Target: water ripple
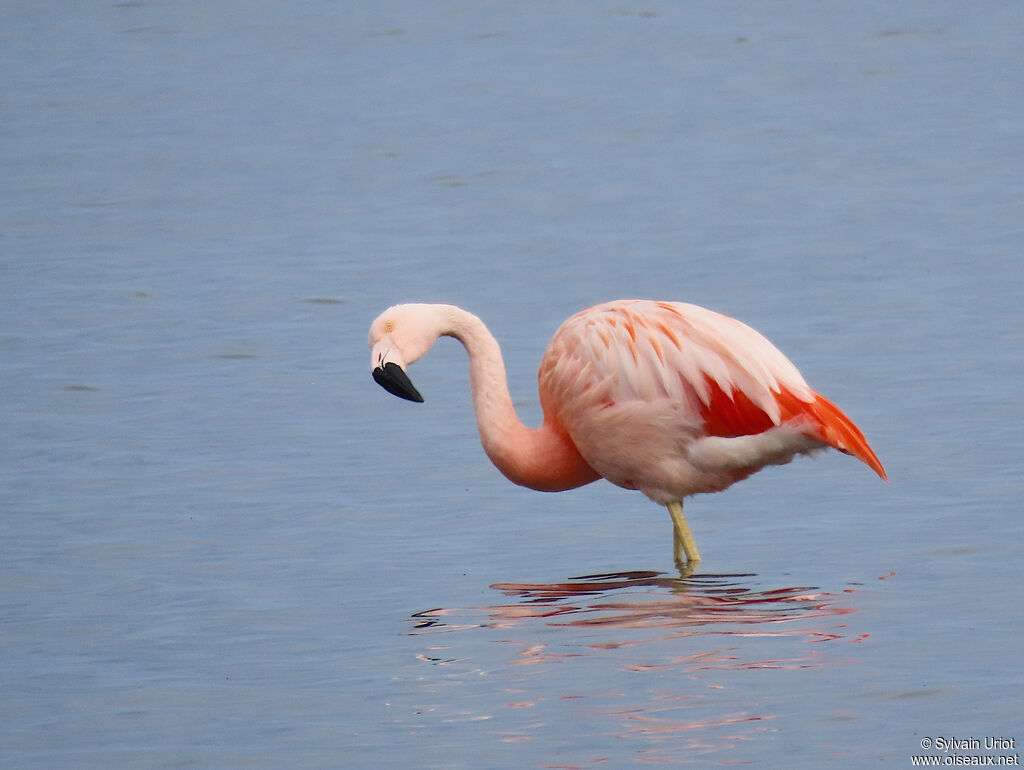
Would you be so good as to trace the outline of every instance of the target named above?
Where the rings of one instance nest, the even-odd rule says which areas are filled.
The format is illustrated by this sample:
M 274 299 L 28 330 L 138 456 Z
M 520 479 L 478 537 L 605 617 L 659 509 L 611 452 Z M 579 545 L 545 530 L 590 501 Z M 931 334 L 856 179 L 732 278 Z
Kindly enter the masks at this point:
M 411 690 L 420 692 L 414 714 L 396 721 L 420 729 L 473 719 L 493 726 L 486 730 L 501 743 L 558 745 L 568 724 L 588 735 L 577 735 L 571 752 L 586 764 L 607 761 L 630 745 L 636 762 L 684 764 L 751 761 L 748 751 L 765 733 L 775 732 L 792 708 L 785 694 L 813 685 L 810 679 L 799 684 L 791 678 L 807 676 L 801 671 L 857 661 L 839 642 L 860 643 L 870 636 L 849 626 L 860 583 L 829 591 L 809 585 L 766 586 L 753 574 L 670 575 L 650 570 L 580 576 L 553 583 L 500 582 L 489 587 L 511 600 L 477 607 L 443 607 L 416 612 L 407 635 L 424 638 L 415 658 L 436 668 L 415 678 Z M 621 748 L 609 750 L 609 739 Z
M 675 629 L 674 635 L 721 634 L 742 637 L 804 635 L 817 642 L 846 638 L 849 630 L 845 623 L 827 630 L 819 627 L 793 626 L 797 622 L 844 615 L 855 611 L 839 603 L 856 589 L 848 588 L 838 594 L 810 586 L 763 588 L 754 585 L 750 574 L 674 577 L 654 571 L 632 571 L 575 577 L 553 584 L 497 583 L 490 587 L 520 601 L 475 608 L 435 608 L 413 614 L 411 634 L 447 632 L 476 628 L 509 628 L 531 622 L 542 622 L 548 626 L 620 629 Z M 607 648 L 635 644 L 635 640 L 612 639 L 589 646 Z M 859 641 L 867 635 L 861 635 L 849 641 Z

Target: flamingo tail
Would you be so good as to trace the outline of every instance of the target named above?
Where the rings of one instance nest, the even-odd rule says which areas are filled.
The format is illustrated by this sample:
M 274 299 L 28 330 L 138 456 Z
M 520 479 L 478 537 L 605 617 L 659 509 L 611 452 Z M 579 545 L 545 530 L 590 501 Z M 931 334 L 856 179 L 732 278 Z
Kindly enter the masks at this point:
M 882 480 L 887 480 L 887 475 L 882 464 L 857 426 L 833 403 L 819 394 L 815 394 L 815 401 L 805 405 L 805 413 L 814 419 L 824 441 L 839 451 L 857 458 L 870 467 Z
M 812 400 L 805 400 L 806 396 L 800 397 L 783 386 L 774 396 L 782 422 L 801 417 L 811 423 L 807 428 L 809 435 L 844 453 L 857 458 L 874 470 L 883 480 L 887 480 L 886 472 L 861 431 L 835 404 L 817 393 L 811 392 Z M 732 437 L 758 434 L 779 424 L 741 390 L 735 389 L 727 395 L 712 378 L 706 377 L 707 388 L 710 394 L 702 413 L 708 435 L 723 437 Z

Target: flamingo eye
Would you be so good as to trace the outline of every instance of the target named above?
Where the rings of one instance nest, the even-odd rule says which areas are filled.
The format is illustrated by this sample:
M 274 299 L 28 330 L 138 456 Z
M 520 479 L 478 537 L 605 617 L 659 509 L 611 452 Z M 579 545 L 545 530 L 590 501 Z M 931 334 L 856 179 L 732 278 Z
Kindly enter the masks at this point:
M 388 334 L 394 332 L 394 326 L 393 322 L 389 321 L 384 324 L 384 332 Z

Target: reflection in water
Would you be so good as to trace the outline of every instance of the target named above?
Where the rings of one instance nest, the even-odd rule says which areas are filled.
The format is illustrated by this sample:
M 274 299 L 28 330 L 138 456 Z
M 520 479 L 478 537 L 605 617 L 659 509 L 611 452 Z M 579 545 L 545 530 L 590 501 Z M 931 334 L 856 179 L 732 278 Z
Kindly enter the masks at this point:
M 722 761 L 721 753 L 738 751 L 760 731 L 774 730 L 773 686 L 764 677 L 793 676 L 787 672 L 851 662 L 848 656 L 822 655 L 821 642 L 863 642 L 870 635 L 851 631 L 845 617 L 856 610 L 845 604 L 858 589 L 857 584 L 832 593 L 808 586 L 769 588 L 759 586 L 755 575 L 697 575 L 677 578 L 658 572 L 640 571 L 578 577 L 554 584 L 499 583 L 491 587 L 516 601 L 472 608 L 437 608 L 414 614 L 410 635 L 434 637 L 417 658 L 432 665 L 453 667 L 448 685 L 487 680 L 493 697 L 472 717 L 503 723 L 493 734 L 503 742 L 531 741 L 572 719 L 574 731 L 586 722 L 592 735 L 578 746 L 595 745 L 589 763 L 609 758 L 596 749 L 594 736 L 637 741 L 637 760 L 645 762 L 679 762 L 681 756 L 695 762 Z M 472 630 L 506 653 L 490 666 L 460 636 L 445 636 Z M 532 710 L 533 720 L 508 719 L 509 710 Z M 786 692 L 800 688 L 788 681 Z
M 725 634 L 743 636 L 800 635 L 803 630 L 749 629 L 750 625 L 776 624 L 845 614 L 854 611 L 836 604 L 841 595 L 824 592 L 812 587 L 793 587 L 764 590 L 745 585 L 741 581 L 754 575 L 701 575 L 684 578 L 665 577 L 663 573 L 639 571 L 572 578 L 569 582 L 553 584 L 502 583 L 491 586 L 507 595 L 521 597 L 521 603 L 490 606 L 471 610 L 433 609 L 414 614 L 414 634 L 479 627 L 506 628 L 532 620 L 544 620 L 548 625 L 608 627 L 686 629 L 682 635 Z M 614 591 L 628 591 L 630 601 L 607 601 L 604 596 Z M 816 641 L 841 638 L 843 634 L 809 631 Z M 618 642 L 610 641 L 605 646 L 617 646 Z M 487 617 L 470 618 L 485 612 Z

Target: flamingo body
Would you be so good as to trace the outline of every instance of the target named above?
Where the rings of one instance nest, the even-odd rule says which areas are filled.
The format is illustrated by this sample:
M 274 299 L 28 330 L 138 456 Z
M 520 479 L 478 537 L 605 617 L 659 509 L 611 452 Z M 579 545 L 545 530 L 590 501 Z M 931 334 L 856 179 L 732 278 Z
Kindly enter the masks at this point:
M 538 378 L 543 410 L 563 425 L 584 459 L 599 475 L 622 487 L 639 490 L 663 505 L 699 493 L 720 491 L 765 466 L 789 462 L 796 454 L 832 447 L 860 458 L 884 478 L 883 468 L 859 430 L 838 408 L 811 390 L 795 366 L 762 335 L 735 319 L 689 304 L 633 300 L 601 304 L 572 316 L 558 329 L 543 358 Z
M 885 480 L 885 470 L 858 428 L 831 402 L 812 391 L 794 365 L 762 335 L 737 320 L 692 304 L 623 299 L 589 308 L 567 319 L 553 336 L 540 364 L 538 383 L 544 419 L 539 429 L 526 428 L 515 415 L 497 342 L 477 317 L 452 305 L 399 305 L 388 309 L 370 325 L 373 377 L 392 393 L 411 400 L 423 400 L 406 376 L 405 368 L 426 353 L 438 336 L 452 336 L 463 342 L 469 355 L 473 404 L 484 449 L 499 470 L 515 483 L 543 491 L 567 490 L 603 477 L 621 487 L 639 490 L 653 500 L 668 506 L 675 525 L 677 559 L 683 549 L 690 563 L 700 559 L 682 513 L 682 499 L 695 494 L 720 491 L 768 465 L 786 464 L 795 456 L 831 447 L 860 459 Z

